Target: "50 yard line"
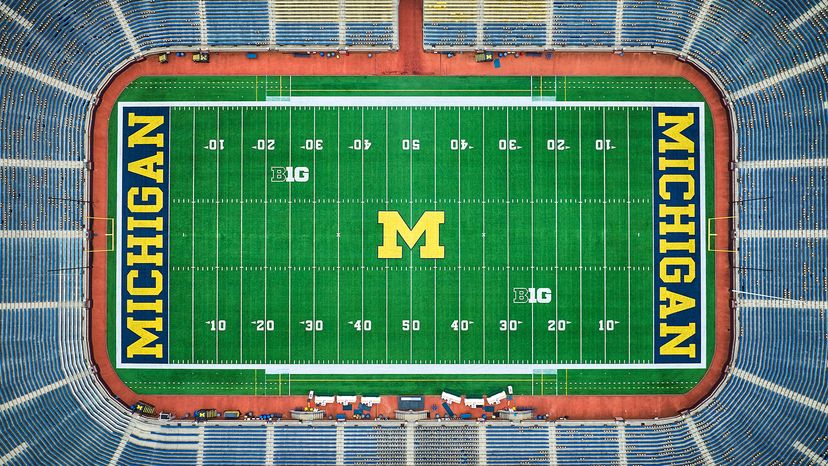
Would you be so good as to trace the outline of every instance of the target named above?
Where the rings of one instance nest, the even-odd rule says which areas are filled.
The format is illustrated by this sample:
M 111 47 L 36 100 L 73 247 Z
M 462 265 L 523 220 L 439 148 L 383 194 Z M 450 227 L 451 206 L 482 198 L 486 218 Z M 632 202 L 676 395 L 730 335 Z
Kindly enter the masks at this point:
M 387 364 L 389 357 L 388 326 L 388 314 L 389 310 L 388 306 L 389 292 L 388 294 L 389 263 L 389 259 L 385 259 L 385 334 L 385 359 Z M 385 210 L 388 211 L 389 203 L 389 194 L 388 171 L 389 166 L 388 161 L 389 156 L 388 135 L 388 107 L 386 107 L 385 116 L 386 121 L 385 144 Z
M 412 225 L 414 224 L 413 213 L 413 151 L 411 142 L 413 137 L 413 108 L 409 108 L 409 199 L 410 221 Z M 409 362 L 413 364 L 413 331 L 410 324 L 413 320 L 413 249 L 409 256 L 409 329 L 410 347 Z M 386 122 L 386 148 L 387 146 L 387 141 L 388 127 Z M 387 176 L 386 181 L 387 184 Z
M 434 211 L 437 211 L 437 121 L 436 116 L 437 108 L 434 106 L 433 113 L 433 142 L 434 146 L 433 151 L 433 194 Z M 433 338 L 434 346 L 434 363 L 438 363 L 437 342 L 437 259 L 434 259 L 433 290 L 434 290 L 433 301 L 434 322 L 433 329 L 434 334 Z

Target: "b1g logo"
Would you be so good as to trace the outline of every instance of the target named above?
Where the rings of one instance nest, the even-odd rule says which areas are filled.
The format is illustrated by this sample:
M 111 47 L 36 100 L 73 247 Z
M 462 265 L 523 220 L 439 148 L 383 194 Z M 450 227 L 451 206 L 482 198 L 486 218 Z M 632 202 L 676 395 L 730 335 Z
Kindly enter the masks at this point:
M 288 166 L 284 167 L 272 166 L 271 169 L 271 182 L 307 182 L 309 179 L 309 171 L 308 167 L 294 167 Z
M 518 304 L 522 304 L 526 303 L 531 304 L 547 304 L 552 302 L 552 292 L 550 288 L 523 288 L 515 287 L 513 290 L 513 303 Z

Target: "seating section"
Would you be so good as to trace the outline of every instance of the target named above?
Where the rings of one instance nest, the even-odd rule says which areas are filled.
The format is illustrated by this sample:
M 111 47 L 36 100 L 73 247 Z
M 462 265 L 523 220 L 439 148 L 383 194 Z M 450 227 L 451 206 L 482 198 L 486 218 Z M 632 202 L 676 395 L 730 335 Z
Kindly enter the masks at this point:
M 505 424 L 491 424 L 486 426 L 486 464 L 499 464 L 546 465 L 550 464 L 549 429 L 545 424 L 535 424 L 526 426 Z
M 480 442 L 478 426 L 473 423 L 429 423 L 417 425 L 414 430 L 413 439 L 415 464 L 430 465 L 438 464 L 449 465 L 477 464 Z
M 313 465 L 336 464 L 337 450 L 336 426 L 330 425 L 290 425 L 275 429 L 275 440 L 274 445 L 275 449 L 274 464 L 289 465 Z
M 350 0 L 341 2 L 337 0 L 315 0 L 311 2 L 295 2 L 288 0 L 273 0 L 273 8 L 275 27 L 275 42 L 278 47 L 306 49 L 317 47 L 340 49 L 398 49 L 398 38 L 397 3 L 392 0 Z
M 118 0 L 119 5 L 136 40 L 140 45 L 142 51 L 183 47 L 197 47 L 201 44 L 199 19 L 198 0 L 178 0 L 174 1 L 148 0 Z
M 616 2 L 608 0 L 594 0 L 585 2 L 581 0 L 532 0 L 524 2 L 513 2 L 505 0 L 485 0 L 481 2 L 464 0 L 424 0 L 424 47 L 428 50 L 488 49 L 493 50 L 538 50 L 569 47 L 613 47 L 615 42 Z
M 556 430 L 557 464 L 619 464 L 619 446 L 617 428 L 611 424 L 589 424 L 573 424 L 559 425 Z
M 378 423 L 373 425 L 353 425 L 349 424 L 343 428 L 344 432 L 344 444 L 343 459 L 345 464 L 371 464 L 394 465 L 406 465 L 405 449 L 406 431 L 400 424 L 392 425 L 385 423 Z
M 269 29 L 269 5 L 267 0 L 253 0 L 242 2 L 231 0 L 212 0 L 205 2 L 205 14 L 207 21 L 208 42 L 212 46 L 251 46 L 260 47 L 267 46 L 270 40 Z
M 392 0 L 290 2 L 286 0 L 131 0 L 68 2 L 37 0 L 9 0 L 2 3 L 19 18 L 0 13 L 0 292 L 0 457 L 12 464 L 337 464 L 471 464 L 483 460 L 491 464 L 664 463 L 786 464 L 814 462 L 807 453 L 826 458 L 828 415 L 828 315 L 827 163 L 828 74 L 824 36 L 828 21 L 825 11 L 807 17 L 815 1 L 701 2 L 693 0 L 531 1 L 508 7 L 505 1 L 425 0 L 423 38 L 426 50 L 593 48 L 655 49 L 680 54 L 713 74 L 733 114 L 736 246 L 735 305 L 733 364 L 714 396 L 686 415 L 666 420 L 533 423 L 428 422 L 407 426 L 390 423 L 233 423 L 197 425 L 184 422 L 159 425 L 135 418 L 104 390 L 89 362 L 86 258 L 88 128 L 96 93 L 122 64 L 152 50 L 225 47 L 397 49 L 397 3 Z

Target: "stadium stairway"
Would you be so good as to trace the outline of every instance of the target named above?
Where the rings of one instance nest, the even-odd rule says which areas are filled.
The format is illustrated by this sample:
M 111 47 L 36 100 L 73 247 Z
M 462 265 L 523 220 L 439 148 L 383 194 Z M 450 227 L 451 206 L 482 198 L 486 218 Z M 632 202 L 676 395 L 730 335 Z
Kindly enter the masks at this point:
M 278 424 L 164 425 L 135 418 L 103 389 L 89 363 L 84 269 L 85 205 L 60 200 L 87 198 L 87 133 L 92 103 L 109 76 L 130 60 L 156 50 L 175 48 L 215 50 L 224 47 L 315 50 L 326 48 L 396 49 L 399 40 L 395 2 L 315 2 L 312 10 L 292 10 L 281 0 L 243 2 L 215 1 L 92 0 L 67 6 L 67 2 L 8 0 L 0 13 L 0 90 L 3 96 L 0 168 L 0 460 L 12 464 L 188 464 L 201 463 L 332 464 L 338 462 L 392 464 L 473 463 L 485 458 L 489 463 L 712 463 L 723 464 L 825 462 L 828 457 L 828 319 L 826 179 L 828 92 L 827 12 L 814 1 L 767 0 L 763 2 L 667 1 L 539 1 L 509 10 L 502 1 L 425 0 L 423 46 L 428 50 L 473 50 L 477 48 L 627 50 L 660 51 L 680 55 L 709 72 L 721 87 L 733 116 L 737 247 L 733 363 L 719 389 L 699 407 L 676 419 L 526 424 L 422 424 L 412 429 L 367 423 L 356 426 Z M 336 450 L 341 435 L 345 453 Z

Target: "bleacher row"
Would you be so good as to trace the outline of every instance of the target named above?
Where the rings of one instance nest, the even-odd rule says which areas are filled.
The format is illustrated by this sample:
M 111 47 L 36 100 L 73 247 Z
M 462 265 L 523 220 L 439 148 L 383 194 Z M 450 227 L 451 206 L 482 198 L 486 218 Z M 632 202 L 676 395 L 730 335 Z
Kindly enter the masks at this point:
M 828 25 L 825 9 L 809 14 L 816 1 L 711 2 L 630 0 L 619 2 L 559 0 L 508 8 L 503 1 L 427 0 L 424 7 L 424 46 L 428 49 L 571 47 L 659 50 L 679 54 L 710 71 L 723 88 L 733 116 L 735 152 L 736 278 L 733 365 L 714 396 L 684 416 L 661 420 L 585 423 L 561 421 L 539 425 L 424 423 L 413 429 L 378 423 L 347 423 L 340 437 L 335 426 L 279 424 L 157 425 L 134 418 L 102 388 L 89 363 L 86 298 L 85 203 L 71 201 L 85 198 L 89 108 L 108 76 L 130 58 L 156 49 L 213 46 L 317 46 L 367 43 L 383 48 L 396 48 L 396 4 L 321 1 L 306 11 L 282 0 L 238 2 L 205 0 L 202 21 L 198 1 L 104 0 L 69 2 L 6 0 L 3 5 L 20 17 L 0 15 L 0 282 L 0 459 L 11 464 L 139 464 L 248 463 L 303 464 L 403 464 L 412 458 L 416 464 L 476 463 L 525 464 L 641 463 L 729 464 L 810 463 L 828 459 L 828 294 L 827 133 L 828 79 L 825 35 Z M 353 13 L 349 5 L 364 5 L 368 13 Z M 130 32 L 119 23 L 121 13 Z

